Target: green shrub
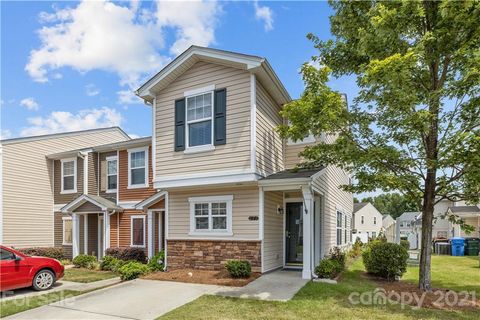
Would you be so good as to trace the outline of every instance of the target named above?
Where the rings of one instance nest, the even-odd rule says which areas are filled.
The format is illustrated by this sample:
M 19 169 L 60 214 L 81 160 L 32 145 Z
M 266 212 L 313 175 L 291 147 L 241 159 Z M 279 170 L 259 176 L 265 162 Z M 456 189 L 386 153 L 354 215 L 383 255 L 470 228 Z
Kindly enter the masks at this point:
M 100 269 L 106 271 L 112 271 L 112 269 L 120 260 L 112 256 L 108 256 L 108 255 L 103 257 L 101 262 L 100 265 Z
M 334 260 L 338 262 L 342 269 L 342 271 L 345 267 L 345 263 L 346 259 L 345 253 L 341 251 L 341 250 L 339 247 L 335 247 L 330 250 L 329 257 L 332 260 Z
M 73 259 L 73 263 L 75 267 L 80 268 L 95 269 L 98 265 L 97 261 L 95 256 L 90 255 L 80 254 Z
M 145 263 L 147 262 L 147 258 L 143 249 L 142 248 L 128 247 L 124 248 L 112 247 L 113 248 L 108 248 L 104 254 L 109 255 L 121 260 L 128 261 L 133 260 L 137 261 L 141 263 Z
M 408 256 L 407 250 L 402 246 L 398 244 L 378 241 L 372 241 L 367 247 L 362 254 L 363 262 L 368 273 L 376 275 L 389 280 L 394 280 L 396 276 L 401 276 L 406 272 Z
M 327 278 L 332 279 L 336 277 L 343 269 L 343 268 L 339 261 L 330 258 L 326 258 L 322 260 L 321 260 L 319 265 L 315 268 L 315 273 L 318 277 L 323 278 Z
M 118 271 L 122 280 L 131 280 L 136 278 L 149 272 L 151 270 L 148 266 L 137 261 L 129 261 L 119 268 Z
M 362 241 L 358 238 L 357 238 L 353 245 L 351 250 L 348 252 L 348 256 L 354 258 L 355 258 L 361 255 L 363 249 L 363 245 Z
M 402 240 L 404 239 L 400 240 L 400 245 L 407 250 L 411 249 L 410 248 L 410 244 L 408 240 Z
M 152 257 L 150 259 L 148 263 L 149 268 L 153 271 L 164 271 L 164 263 L 165 255 L 163 250 L 162 250 Z
M 232 278 L 247 278 L 250 276 L 251 272 L 251 265 L 249 261 L 245 260 L 229 260 L 225 265 L 225 267 L 230 274 Z
M 51 247 L 36 247 L 32 248 L 28 248 L 20 249 L 18 251 L 30 256 L 40 256 L 57 259 L 57 260 L 61 260 L 65 257 L 63 248 Z
M 131 261 L 127 261 L 116 259 L 115 263 L 113 265 L 112 263 L 111 270 L 113 272 L 118 273 L 120 268 L 129 262 Z

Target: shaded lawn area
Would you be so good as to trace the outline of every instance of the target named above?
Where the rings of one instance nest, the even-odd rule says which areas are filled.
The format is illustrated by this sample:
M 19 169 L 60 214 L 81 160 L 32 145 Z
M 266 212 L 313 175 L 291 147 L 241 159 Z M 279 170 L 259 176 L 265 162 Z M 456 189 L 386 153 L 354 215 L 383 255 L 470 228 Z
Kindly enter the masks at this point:
M 1 318 L 21 312 L 55 302 L 75 296 L 83 293 L 85 293 L 81 291 L 65 290 L 60 291 L 52 292 L 41 295 L 36 296 L 13 299 L 5 301 L 1 301 L 0 308 L 0 316 Z
M 161 317 L 160 319 L 420 319 L 478 319 L 478 311 L 447 311 L 422 308 L 414 309 L 408 306 L 392 305 L 392 304 L 372 306 L 358 304 L 354 305 L 350 303 L 348 297 L 353 292 L 365 292 L 374 290 L 377 286 L 371 281 L 361 276 L 364 270 L 361 258 L 351 265 L 337 285 L 310 282 L 301 289 L 291 301 L 282 302 L 261 301 L 205 295 L 196 300 Z
M 442 255 L 432 255 L 432 265 L 431 269 L 432 287 L 437 288 L 447 288 L 458 292 L 461 291 L 475 291 L 477 296 L 480 297 L 480 276 L 479 257 L 471 256 L 465 256 L 461 257 Z M 410 266 L 402 278 L 405 281 L 413 283 L 418 283 L 419 267 Z
M 63 280 L 83 283 L 87 283 L 102 280 L 113 278 L 118 276 L 114 273 L 109 271 L 92 270 L 80 268 L 71 268 L 69 269 L 65 269 L 65 274 Z

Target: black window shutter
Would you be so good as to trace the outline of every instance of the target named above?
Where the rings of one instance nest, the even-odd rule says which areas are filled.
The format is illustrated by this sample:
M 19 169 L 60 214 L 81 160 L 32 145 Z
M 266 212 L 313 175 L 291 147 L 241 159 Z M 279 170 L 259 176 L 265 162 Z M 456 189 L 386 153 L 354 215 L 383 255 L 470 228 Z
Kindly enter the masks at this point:
M 185 127 L 185 99 L 180 99 L 175 101 L 175 132 L 174 151 L 180 151 L 185 150 L 185 136 L 186 132 Z
M 215 91 L 214 102 L 214 145 L 222 145 L 226 144 L 226 88 L 220 89 Z

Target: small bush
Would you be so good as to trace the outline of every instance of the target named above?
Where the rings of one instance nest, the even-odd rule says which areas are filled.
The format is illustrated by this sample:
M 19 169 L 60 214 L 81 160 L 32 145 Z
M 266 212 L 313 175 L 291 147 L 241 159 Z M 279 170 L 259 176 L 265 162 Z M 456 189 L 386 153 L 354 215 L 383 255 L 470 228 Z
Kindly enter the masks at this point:
M 345 267 L 345 263 L 346 259 L 345 253 L 341 251 L 341 250 L 339 247 L 335 247 L 330 250 L 329 257 L 332 260 L 334 260 L 338 262 L 342 269 L 342 271 Z
M 402 240 L 404 239 L 400 240 L 400 245 L 407 250 L 411 249 L 410 248 L 410 244 L 408 240 Z
M 65 257 L 64 253 L 63 248 L 51 247 L 37 247 L 35 248 L 27 248 L 17 250 L 27 255 L 34 256 L 40 256 L 57 259 L 57 260 L 61 260 Z
M 95 269 L 98 265 L 97 261 L 95 256 L 90 255 L 80 254 L 73 259 L 73 263 L 75 267 L 80 268 Z
M 149 268 L 153 271 L 164 271 L 164 263 L 165 255 L 163 250 L 159 252 L 151 258 L 150 259 L 148 263 Z
M 112 271 L 112 269 L 120 260 L 112 256 L 108 256 L 108 255 L 103 257 L 101 262 L 100 265 L 100 269 L 106 271 Z
M 336 277 L 343 269 L 343 268 L 339 262 L 330 258 L 326 258 L 326 259 L 321 260 L 319 265 L 315 268 L 315 273 L 318 277 L 323 278 L 327 278 L 332 279 Z
M 64 259 L 60 260 L 60 263 L 64 266 L 71 265 L 72 263 L 73 262 L 69 259 Z
M 368 273 L 376 275 L 389 280 L 394 280 L 396 276 L 401 276 L 406 272 L 408 256 L 407 250 L 402 246 L 398 244 L 378 241 L 372 241 L 367 247 L 362 254 L 363 262 Z
M 245 260 L 229 260 L 225 265 L 225 267 L 230 274 L 232 278 L 247 278 L 250 276 L 251 272 L 251 265 L 249 261 Z
M 357 238 L 353 245 L 351 250 L 348 252 L 348 256 L 352 258 L 355 258 L 360 256 L 362 252 L 363 248 L 363 244 L 361 240 L 358 238 Z
M 115 247 L 111 248 L 106 249 L 106 255 L 112 256 L 120 260 L 128 261 L 133 260 L 137 261 L 141 263 L 145 263 L 147 262 L 147 258 L 143 249 L 141 248 L 136 248 L 130 247 L 122 248 Z
M 136 278 L 149 272 L 151 270 L 148 266 L 137 261 L 130 261 L 128 262 L 118 269 L 118 271 L 122 280 L 131 280 Z
M 112 264 L 111 269 L 112 272 L 118 273 L 120 268 L 129 262 L 130 261 L 127 261 L 116 259 L 115 263 Z

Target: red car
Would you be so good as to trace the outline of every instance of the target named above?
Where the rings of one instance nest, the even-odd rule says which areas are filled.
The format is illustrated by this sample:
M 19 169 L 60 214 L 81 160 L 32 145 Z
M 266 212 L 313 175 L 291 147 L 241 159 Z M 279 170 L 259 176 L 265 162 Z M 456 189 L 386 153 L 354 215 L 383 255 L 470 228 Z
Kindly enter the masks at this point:
M 0 291 L 5 291 L 34 286 L 32 287 L 36 290 L 46 290 L 52 287 L 55 281 L 63 277 L 64 273 L 64 266 L 58 260 L 45 257 L 29 256 L 10 248 L 0 246 Z

